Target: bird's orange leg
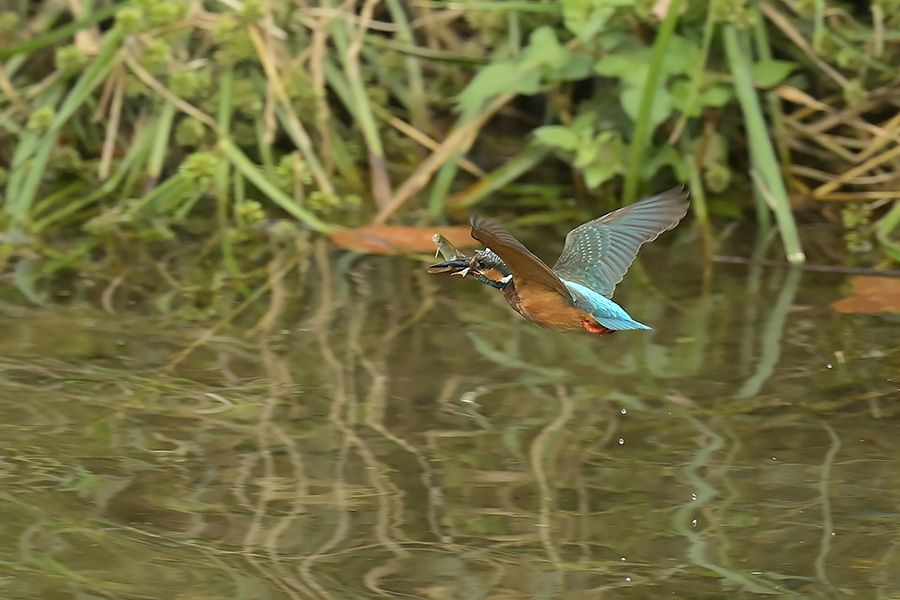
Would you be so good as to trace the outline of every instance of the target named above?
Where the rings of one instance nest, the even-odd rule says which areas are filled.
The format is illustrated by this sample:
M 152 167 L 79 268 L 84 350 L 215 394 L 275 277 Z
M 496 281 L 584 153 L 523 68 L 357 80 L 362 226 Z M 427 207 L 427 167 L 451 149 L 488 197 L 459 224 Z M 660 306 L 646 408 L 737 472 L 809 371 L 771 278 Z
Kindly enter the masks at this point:
M 601 335 L 609 335 L 615 332 L 613 330 L 609 329 L 598 323 L 594 323 L 587 319 L 582 320 L 582 324 L 587 331 Z

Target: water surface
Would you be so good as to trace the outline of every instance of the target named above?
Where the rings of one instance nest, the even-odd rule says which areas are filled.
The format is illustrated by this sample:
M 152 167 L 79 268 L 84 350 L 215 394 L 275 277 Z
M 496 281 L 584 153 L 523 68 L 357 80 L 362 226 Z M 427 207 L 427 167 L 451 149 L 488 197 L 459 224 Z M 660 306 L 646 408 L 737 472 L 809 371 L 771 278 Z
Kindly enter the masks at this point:
M 698 258 L 654 244 L 615 295 L 634 317 L 656 329 L 603 337 L 545 331 L 512 314 L 500 295 L 477 282 L 426 276 L 416 262 L 401 258 L 353 258 L 322 246 L 311 263 L 254 307 L 215 329 L 126 312 L 111 315 L 86 305 L 41 309 L 3 306 L 0 369 L 0 565 L 3 598 L 498 599 L 837 597 L 890 598 L 900 597 L 900 362 L 896 318 L 836 315 L 829 307 L 847 281 L 843 276 L 719 264 L 705 286 Z

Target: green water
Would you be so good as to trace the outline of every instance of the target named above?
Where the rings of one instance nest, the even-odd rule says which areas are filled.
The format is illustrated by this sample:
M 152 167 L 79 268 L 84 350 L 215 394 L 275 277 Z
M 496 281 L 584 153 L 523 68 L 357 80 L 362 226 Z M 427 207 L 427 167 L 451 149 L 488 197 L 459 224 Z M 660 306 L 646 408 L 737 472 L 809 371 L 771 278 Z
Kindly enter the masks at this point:
M 829 307 L 847 281 L 844 277 L 719 264 L 705 287 L 700 263 L 671 248 L 645 250 L 644 272 L 631 273 L 615 296 L 636 319 L 654 326 L 654 331 L 599 336 L 546 332 L 513 315 L 498 293 L 472 281 L 426 276 L 418 264 L 404 258 L 351 258 L 323 247 L 295 279 L 216 330 L 128 313 L 108 314 L 81 304 L 53 309 L 1 308 L 0 364 L 0 590 L 6 599 L 290 599 L 421 598 L 426 599 L 747 598 L 761 596 L 812 598 L 900 598 L 900 356 L 896 319 L 837 315 Z M 187 355 L 184 349 L 200 338 L 207 340 Z

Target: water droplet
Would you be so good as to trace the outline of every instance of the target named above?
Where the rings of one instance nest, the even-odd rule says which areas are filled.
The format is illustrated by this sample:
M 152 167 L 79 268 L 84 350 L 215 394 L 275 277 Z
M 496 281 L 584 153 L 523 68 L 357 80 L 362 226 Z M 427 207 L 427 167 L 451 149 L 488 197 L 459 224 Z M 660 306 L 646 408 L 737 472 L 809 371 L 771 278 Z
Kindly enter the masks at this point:
M 626 577 L 625 580 L 626 582 L 630 582 L 631 580 L 631 578 L 630 577 Z
M 621 560 L 623 562 L 627 561 L 626 560 L 626 557 L 621 557 L 620 561 Z
M 832 369 L 833 367 L 834 366 L 830 363 L 828 363 L 827 366 L 828 369 Z
M 624 438 L 620 438 L 618 441 L 619 444 L 622 445 L 624 444 Z
M 627 414 L 627 410 L 624 408 L 623 407 L 620 411 L 620 413 L 624 415 L 625 414 Z
M 692 500 L 695 501 L 697 500 L 697 496 L 696 493 L 692 493 L 691 496 Z
M 693 519 L 692 522 L 692 526 L 696 527 L 698 523 L 697 519 Z

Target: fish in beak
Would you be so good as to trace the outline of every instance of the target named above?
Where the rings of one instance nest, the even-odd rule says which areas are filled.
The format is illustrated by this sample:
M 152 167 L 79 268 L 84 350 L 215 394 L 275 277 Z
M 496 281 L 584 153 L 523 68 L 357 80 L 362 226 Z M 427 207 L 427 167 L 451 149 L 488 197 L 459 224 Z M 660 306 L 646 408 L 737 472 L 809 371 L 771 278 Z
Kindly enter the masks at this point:
M 459 275 L 464 277 L 468 274 L 472 267 L 471 258 L 461 257 L 428 266 L 428 274 L 444 274 Z

